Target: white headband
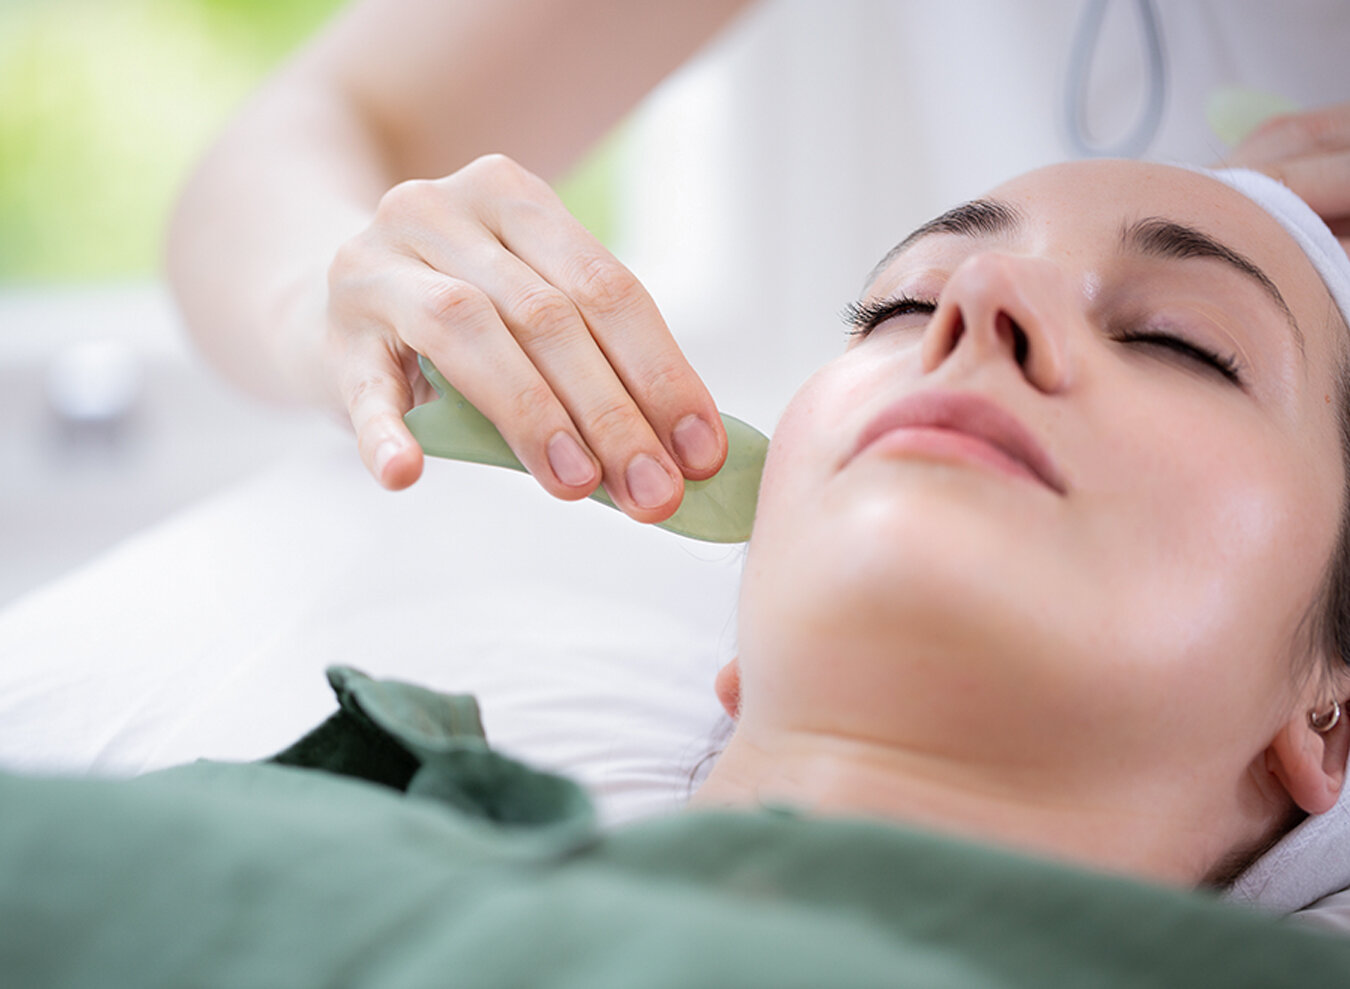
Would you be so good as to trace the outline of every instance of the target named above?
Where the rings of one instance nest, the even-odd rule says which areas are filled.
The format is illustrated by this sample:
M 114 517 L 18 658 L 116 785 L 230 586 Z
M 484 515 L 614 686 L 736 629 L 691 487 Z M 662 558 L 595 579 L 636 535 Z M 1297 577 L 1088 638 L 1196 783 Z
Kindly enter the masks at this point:
M 1350 324 L 1350 256 L 1320 217 L 1296 194 L 1286 186 L 1264 174 L 1251 170 L 1234 168 L 1217 170 L 1201 169 L 1196 170 L 1236 190 L 1260 206 L 1290 234 L 1316 269 L 1345 320 Z
M 1296 911 L 1350 886 L 1350 784 L 1342 790 L 1338 803 L 1327 813 L 1311 816 L 1292 830 L 1244 872 L 1229 891 L 1229 898 L 1283 913 Z M 1325 223 L 1299 196 L 1277 181 L 1261 173 L 1243 169 L 1197 170 L 1240 192 L 1260 206 L 1290 234 L 1314 266 L 1344 318 L 1350 323 L 1350 258 Z

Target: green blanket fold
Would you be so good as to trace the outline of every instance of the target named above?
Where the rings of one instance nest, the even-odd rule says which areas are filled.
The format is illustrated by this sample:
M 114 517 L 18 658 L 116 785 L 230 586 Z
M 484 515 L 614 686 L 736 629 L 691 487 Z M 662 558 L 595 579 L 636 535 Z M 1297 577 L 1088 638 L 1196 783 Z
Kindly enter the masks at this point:
M 339 670 L 332 672 L 340 713 L 267 765 L 196 764 L 126 782 L 0 777 L 0 984 L 19 986 L 575 986 L 869 986 L 1038 987 L 1339 985 L 1350 976 L 1350 942 L 1296 928 L 1211 898 L 1083 872 L 952 839 L 872 821 L 806 818 L 788 811 L 690 813 L 601 833 L 579 788 L 495 754 L 486 746 L 473 702 Z

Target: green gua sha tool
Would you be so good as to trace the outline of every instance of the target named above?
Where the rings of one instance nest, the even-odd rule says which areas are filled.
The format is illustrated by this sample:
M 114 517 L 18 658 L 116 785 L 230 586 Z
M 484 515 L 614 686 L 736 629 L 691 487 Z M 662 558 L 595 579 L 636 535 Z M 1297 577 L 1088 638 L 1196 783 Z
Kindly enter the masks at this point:
M 754 428 L 730 416 L 721 415 L 728 438 L 728 454 L 723 467 L 713 477 L 702 481 L 685 480 L 683 500 L 675 514 L 657 525 L 682 535 L 707 542 L 732 543 L 749 539 L 769 439 Z M 423 357 L 419 357 L 419 366 L 440 397 L 410 410 L 403 418 L 426 455 L 526 471 L 492 423 L 474 407 Z M 602 486 L 589 497 L 611 507 L 616 507 Z

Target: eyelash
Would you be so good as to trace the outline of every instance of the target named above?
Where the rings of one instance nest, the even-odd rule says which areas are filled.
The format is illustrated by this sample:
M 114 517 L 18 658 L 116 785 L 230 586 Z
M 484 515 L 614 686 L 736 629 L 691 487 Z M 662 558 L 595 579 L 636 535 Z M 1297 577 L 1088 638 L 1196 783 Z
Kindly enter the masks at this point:
M 1130 343 L 1146 343 L 1166 347 L 1211 367 L 1233 384 L 1241 386 L 1243 382 L 1239 363 L 1235 358 L 1218 354 L 1181 338 L 1168 334 L 1152 332 L 1128 332 L 1114 337 L 1117 342 Z
M 865 337 L 886 320 L 899 316 L 917 313 L 931 315 L 937 310 L 934 302 L 901 295 L 884 301 L 850 302 L 840 315 L 848 326 L 846 333 L 851 336 Z M 1112 337 L 1116 342 L 1150 344 L 1167 348 L 1210 367 L 1232 383 L 1241 386 L 1243 382 L 1240 363 L 1234 358 L 1216 353 L 1182 338 L 1165 333 L 1131 331 Z
M 844 321 L 850 328 L 846 330 L 847 335 L 864 337 L 883 322 L 893 317 L 917 313 L 932 315 L 936 310 L 936 303 L 902 295 L 882 301 L 851 302 L 845 307 L 841 315 Z

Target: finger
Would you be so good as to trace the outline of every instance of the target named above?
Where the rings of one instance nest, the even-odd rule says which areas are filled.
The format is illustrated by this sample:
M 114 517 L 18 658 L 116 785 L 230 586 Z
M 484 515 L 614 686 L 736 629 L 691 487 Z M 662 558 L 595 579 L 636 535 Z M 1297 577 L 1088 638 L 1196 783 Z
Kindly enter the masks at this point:
M 374 478 L 388 490 L 400 490 L 414 483 L 422 472 L 423 456 L 420 446 L 404 424 L 402 415 L 412 407 L 412 393 L 406 374 L 384 340 L 371 336 L 364 336 L 353 342 L 347 354 L 340 384 L 343 399 L 357 435 L 358 449 L 363 462 Z
M 1261 166 L 1260 170 L 1288 186 L 1325 220 L 1331 223 L 1350 217 L 1350 148 L 1341 151 L 1282 160 Z
M 683 494 L 680 470 L 601 351 L 574 305 L 560 292 L 486 234 L 478 233 L 476 245 L 467 245 L 474 235 L 458 230 L 454 249 L 428 250 L 428 261 L 440 269 L 453 266 L 463 286 L 473 285 L 474 302 L 458 314 L 443 314 L 435 319 L 440 328 L 427 331 L 426 347 L 441 347 L 448 365 L 437 365 L 453 381 L 457 370 L 468 386 L 473 380 L 503 382 L 500 387 L 523 397 L 516 408 L 503 408 L 503 416 L 518 422 L 532 414 L 525 407 L 537 404 L 531 393 L 538 390 L 555 399 L 559 413 L 575 426 L 580 440 L 599 463 L 607 491 L 622 511 L 641 521 L 662 521 L 677 509 Z M 466 392 L 466 396 L 507 435 L 507 426 Z M 505 385 L 502 374 L 513 375 L 513 385 Z
M 700 480 L 717 472 L 726 456 L 726 437 L 713 399 L 680 350 L 651 297 L 639 281 L 576 220 L 546 184 L 530 175 L 522 184 L 526 194 L 489 201 L 484 207 L 484 219 L 506 248 L 572 302 L 600 351 L 683 475 Z
M 1303 157 L 1312 154 L 1350 149 L 1350 102 L 1295 113 L 1278 115 L 1264 122 L 1225 159 L 1227 164 L 1256 168 L 1284 159 Z
M 388 289 L 388 305 L 402 337 L 418 351 L 426 355 L 471 404 L 491 420 L 522 464 L 552 494 L 568 501 L 590 495 L 602 478 L 601 468 L 557 396 L 505 327 L 490 299 L 480 289 L 460 279 L 448 277 L 420 263 L 409 262 Z
M 598 248 L 585 255 L 537 257 L 532 262 L 575 303 L 597 346 L 685 476 L 700 480 L 712 476 L 723 464 L 728 444 L 714 400 L 682 353 L 651 298 L 635 277 L 603 248 Z

